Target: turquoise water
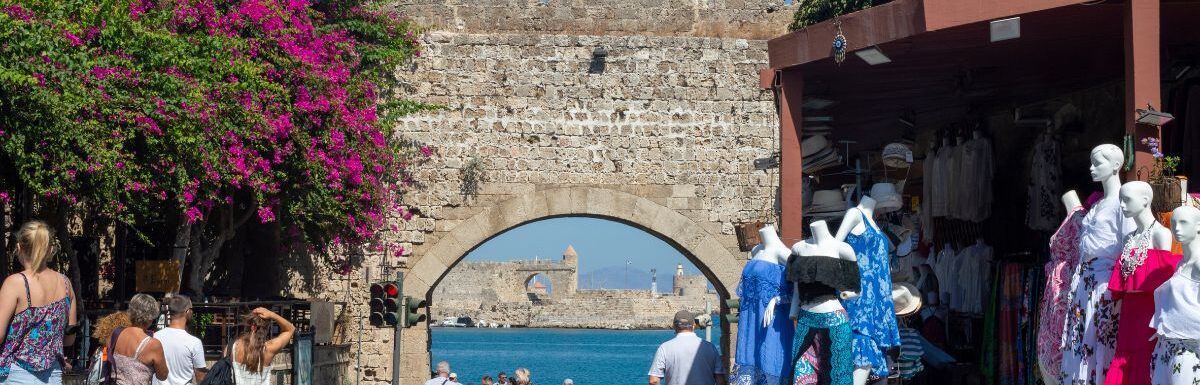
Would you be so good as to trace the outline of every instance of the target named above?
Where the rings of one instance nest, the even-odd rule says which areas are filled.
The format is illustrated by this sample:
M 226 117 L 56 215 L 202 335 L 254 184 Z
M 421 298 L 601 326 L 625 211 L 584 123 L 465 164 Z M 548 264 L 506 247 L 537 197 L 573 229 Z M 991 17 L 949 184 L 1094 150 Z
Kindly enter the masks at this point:
M 672 337 L 674 332 L 667 330 L 644 330 L 634 331 L 567 329 L 523 329 L 433 328 L 432 333 L 432 362 L 449 361 L 452 371 L 459 375 L 459 381 L 465 385 L 478 384 L 483 375 L 495 376 L 502 370 L 511 378 L 514 368 L 523 367 L 530 369 L 534 385 L 560 385 L 565 378 L 570 378 L 578 385 L 643 385 L 647 383 L 647 372 L 658 345 Z M 719 347 L 719 329 L 714 328 L 713 341 Z M 702 329 L 697 335 L 704 337 Z

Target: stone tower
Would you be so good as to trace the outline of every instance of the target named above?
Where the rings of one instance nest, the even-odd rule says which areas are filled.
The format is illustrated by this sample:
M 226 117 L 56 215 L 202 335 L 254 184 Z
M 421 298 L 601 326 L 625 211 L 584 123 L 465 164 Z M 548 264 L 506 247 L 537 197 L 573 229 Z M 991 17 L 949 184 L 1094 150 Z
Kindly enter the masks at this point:
M 562 262 L 567 265 L 574 267 L 577 267 L 577 259 L 578 255 L 572 245 L 568 245 L 562 256 Z

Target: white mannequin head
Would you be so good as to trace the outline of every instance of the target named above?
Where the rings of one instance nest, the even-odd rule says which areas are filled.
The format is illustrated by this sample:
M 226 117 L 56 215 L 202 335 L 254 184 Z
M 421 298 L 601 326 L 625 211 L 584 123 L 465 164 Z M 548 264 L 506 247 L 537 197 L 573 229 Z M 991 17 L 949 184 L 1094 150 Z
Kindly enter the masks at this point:
M 1152 200 L 1153 195 L 1153 191 L 1151 187 L 1148 183 L 1140 181 L 1133 181 L 1124 184 L 1120 190 L 1120 205 L 1123 215 L 1128 218 L 1133 218 L 1148 210 Z
M 1124 162 L 1124 154 L 1120 148 L 1111 144 L 1103 144 L 1096 147 L 1091 151 L 1090 158 L 1091 165 L 1090 169 L 1092 180 L 1096 182 L 1101 182 L 1117 175 Z
M 1200 238 L 1200 209 L 1189 206 L 1182 206 L 1172 211 L 1172 231 L 1176 239 L 1181 243 L 1185 245 L 1189 245 L 1198 238 Z

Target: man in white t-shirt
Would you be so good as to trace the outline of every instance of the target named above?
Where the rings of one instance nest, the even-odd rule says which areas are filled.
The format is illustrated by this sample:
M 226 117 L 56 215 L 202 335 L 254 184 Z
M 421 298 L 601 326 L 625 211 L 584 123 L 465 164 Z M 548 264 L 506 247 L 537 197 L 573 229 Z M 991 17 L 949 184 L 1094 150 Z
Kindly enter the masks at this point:
M 170 319 L 166 328 L 157 331 L 154 336 L 162 345 L 169 372 L 166 382 L 154 379 L 154 385 L 192 385 L 201 383 L 207 371 L 206 361 L 201 341 L 186 331 L 187 325 L 193 315 L 192 304 L 188 297 L 180 295 L 173 295 L 165 300 L 167 305 Z
M 694 333 L 695 323 L 694 315 L 685 310 L 675 313 L 673 324 L 676 336 L 672 339 L 660 345 L 655 354 L 649 373 L 648 385 L 659 385 L 664 378 L 667 385 L 725 385 L 725 371 L 718 353 L 714 345 L 700 338 Z

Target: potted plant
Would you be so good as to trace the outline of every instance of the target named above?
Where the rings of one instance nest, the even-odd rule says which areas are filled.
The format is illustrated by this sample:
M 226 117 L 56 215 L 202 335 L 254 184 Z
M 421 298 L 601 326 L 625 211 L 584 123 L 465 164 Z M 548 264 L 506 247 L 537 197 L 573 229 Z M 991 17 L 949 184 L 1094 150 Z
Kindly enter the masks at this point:
M 1154 193 L 1152 205 L 1152 209 L 1157 212 L 1169 212 L 1180 206 L 1183 200 L 1179 179 L 1174 175 L 1180 162 L 1180 156 L 1165 156 L 1161 151 L 1161 142 L 1156 138 L 1142 138 L 1141 142 L 1149 147 L 1154 160 L 1154 165 L 1149 177 L 1148 183 L 1152 186 Z

